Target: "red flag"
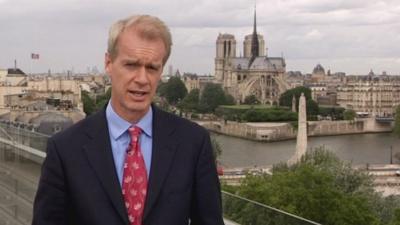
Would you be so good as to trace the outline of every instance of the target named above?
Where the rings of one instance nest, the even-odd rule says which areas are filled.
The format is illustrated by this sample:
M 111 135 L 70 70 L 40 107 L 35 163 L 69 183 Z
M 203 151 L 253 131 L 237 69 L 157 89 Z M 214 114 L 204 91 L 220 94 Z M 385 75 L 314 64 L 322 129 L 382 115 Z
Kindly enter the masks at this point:
M 39 59 L 39 54 L 31 53 L 31 59 Z

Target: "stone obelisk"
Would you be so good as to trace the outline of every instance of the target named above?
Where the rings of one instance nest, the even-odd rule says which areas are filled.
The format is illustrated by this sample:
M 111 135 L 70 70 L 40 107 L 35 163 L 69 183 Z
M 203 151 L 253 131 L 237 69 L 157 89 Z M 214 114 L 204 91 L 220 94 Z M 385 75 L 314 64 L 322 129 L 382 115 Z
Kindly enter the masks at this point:
M 297 138 L 296 149 L 295 153 L 292 157 L 288 162 L 290 165 L 295 163 L 299 161 L 304 154 L 306 153 L 307 147 L 307 125 L 306 104 L 306 100 L 304 94 L 305 93 L 302 93 L 299 99 L 298 128 Z
M 295 95 L 293 95 L 292 100 L 292 112 L 297 112 L 296 107 L 296 99 Z

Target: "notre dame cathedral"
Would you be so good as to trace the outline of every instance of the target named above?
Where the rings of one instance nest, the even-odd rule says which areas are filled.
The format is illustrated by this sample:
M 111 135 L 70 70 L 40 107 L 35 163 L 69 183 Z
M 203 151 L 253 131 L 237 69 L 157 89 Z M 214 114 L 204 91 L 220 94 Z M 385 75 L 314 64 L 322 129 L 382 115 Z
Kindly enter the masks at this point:
M 219 34 L 216 43 L 215 76 L 217 82 L 221 83 L 224 89 L 236 99 L 237 103 L 242 103 L 248 95 L 255 95 L 262 104 L 269 104 L 274 105 L 279 104 L 279 96 L 289 88 L 284 79 L 284 75 L 286 70 L 286 66 L 284 58 L 280 57 L 268 57 L 263 36 L 257 33 L 256 18 L 256 10 L 254 13 L 254 20 L 253 33 L 246 36 L 243 45 L 243 56 L 238 57 L 236 54 L 236 41 L 234 35 L 230 34 Z

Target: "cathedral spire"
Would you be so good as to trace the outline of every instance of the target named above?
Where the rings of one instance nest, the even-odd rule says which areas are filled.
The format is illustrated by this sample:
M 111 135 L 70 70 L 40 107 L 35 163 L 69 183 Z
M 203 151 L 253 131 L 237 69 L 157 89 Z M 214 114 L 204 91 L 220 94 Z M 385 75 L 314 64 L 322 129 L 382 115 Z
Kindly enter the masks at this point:
M 250 59 L 248 67 L 250 68 L 251 64 L 254 62 L 255 58 L 259 56 L 259 42 L 257 33 L 256 16 L 256 6 L 255 4 L 254 13 L 254 18 L 253 31 L 251 45 L 251 59 Z
M 252 43 L 251 50 L 252 56 L 256 56 L 255 57 L 259 56 L 259 42 L 257 32 L 256 14 L 256 7 L 255 5 L 254 14 L 254 21 L 253 28 Z

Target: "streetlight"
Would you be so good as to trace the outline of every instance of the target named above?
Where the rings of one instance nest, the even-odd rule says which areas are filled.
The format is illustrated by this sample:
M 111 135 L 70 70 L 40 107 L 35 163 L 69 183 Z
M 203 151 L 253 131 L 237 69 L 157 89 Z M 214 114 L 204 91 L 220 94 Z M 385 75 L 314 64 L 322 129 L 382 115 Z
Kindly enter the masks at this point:
M 393 157 L 392 152 L 393 149 L 391 144 L 390 149 L 390 164 L 393 164 L 393 158 L 392 155 Z

